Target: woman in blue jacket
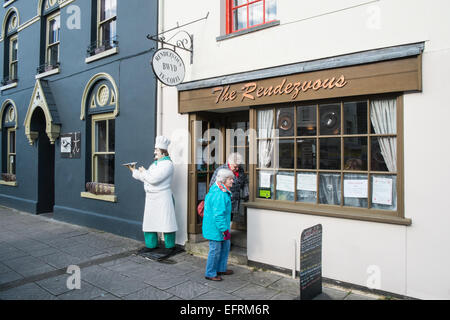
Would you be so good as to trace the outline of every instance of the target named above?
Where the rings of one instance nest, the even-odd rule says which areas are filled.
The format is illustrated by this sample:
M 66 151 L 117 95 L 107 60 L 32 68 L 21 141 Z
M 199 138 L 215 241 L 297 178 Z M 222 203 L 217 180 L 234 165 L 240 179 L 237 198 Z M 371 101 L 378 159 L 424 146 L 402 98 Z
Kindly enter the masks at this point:
M 206 267 L 205 278 L 214 281 L 222 281 L 221 275 L 229 275 L 233 274 L 233 270 L 227 270 L 228 255 L 230 250 L 230 240 L 231 236 L 229 231 L 231 219 L 231 211 L 232 207 L 231 200 L 231 193 L 230 189 L 234 181 L 234 175 L 232 171 L 227 169 L 220 169 L 217 174 L 216 183 L 210 187 L 209 193 L 206 195 L 202 230 L 204 238 L 209 240 L 209 252 Z

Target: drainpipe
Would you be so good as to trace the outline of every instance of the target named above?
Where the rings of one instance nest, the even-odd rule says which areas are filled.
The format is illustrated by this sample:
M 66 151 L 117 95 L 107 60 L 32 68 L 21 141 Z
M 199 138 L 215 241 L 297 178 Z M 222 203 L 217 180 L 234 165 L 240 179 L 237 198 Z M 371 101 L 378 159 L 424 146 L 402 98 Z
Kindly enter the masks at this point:
M 158 82 L 157 89 L 157 136 L 159 136 L 163 134 L 163 84 L 157 80 L 156 81 Z M 164 0 L 159 0 L 158 5 L 158 33 L 164 31 L 164 12 L 165 14 Z M 158 42 L 158 46 L 159 48 L 159 44 Z

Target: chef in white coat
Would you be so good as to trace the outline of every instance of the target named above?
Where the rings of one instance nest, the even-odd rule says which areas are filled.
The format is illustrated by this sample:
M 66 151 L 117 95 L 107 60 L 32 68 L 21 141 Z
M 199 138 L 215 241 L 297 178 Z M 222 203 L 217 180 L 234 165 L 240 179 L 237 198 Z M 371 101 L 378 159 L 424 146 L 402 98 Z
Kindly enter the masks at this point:
M 175 246 L 175 237 L 177 229 L 177 225 L 174 207 L 174 201 L 171 189 L 171 182 L 174 170 L 174 167 L 168 153 L 169 139 L 163 136 L 157 136 L 155 146 L 155 160 L 147 170 L 141 166 L 137 171 L 133 166 L 128 168 L 132 171 L 133 178 L 143 182 L 146 195 L 143 223 L 143 229 L 145 240 L 146 248 L 150 249 L 154 249 L 158 247 L 158 232 L 164 233 L 165 249 L 173 249 Z

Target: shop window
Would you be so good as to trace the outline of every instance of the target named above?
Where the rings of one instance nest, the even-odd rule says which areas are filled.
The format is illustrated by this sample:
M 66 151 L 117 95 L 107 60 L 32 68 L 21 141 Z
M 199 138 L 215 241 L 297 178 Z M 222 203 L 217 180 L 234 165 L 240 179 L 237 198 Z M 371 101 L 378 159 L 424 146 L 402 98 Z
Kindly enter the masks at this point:
M 93 1 L 92 14 L 92 23 L 93 27 L 92 34 L 92 42 L 88 49 L 88 57 L 116 48 L 118 47 L 117 30 L 117 0 L 97 0 Z
M 250 0 L 227 0 L 227 34 L 248 29 L 268 23 L 276 20 L 277 8 L 276 0 L 258 0 L 254 1 Z
M 18 21 L 18 16 L 16 12 L 12 11 L 7 20 L 6 26 L 4 32 L 5 36 L 4 47 L 4 73 L 2 82 L 2 86 L 10 85 L 18 82 L 18 39 L 17 30 L 19 22 Z
M 397 192 L 400 182 L 397 164 L 397 123 L 398 113 L 397 98 L 375 98 L 366 100 L 345 100 L 313 105 L 299 105 L 257 110 L 257 131 L 258 135 L 256 181 L 256 198 L 285 202 L 299 205 L 332 206 L 344 208 L 360 208 L 371 212 L 392 214 L 398 210 L 398 199 Z
M 11 103 L 7 102 L 2 109 L 1 117 L 2 117 L 1 129 L 2 135 L 2 156 L 1 163 L 2 169 L 1 180 L 2 184 L 6 184 L 15 185 L 16 177 L 16 133 L 17 127 L 15 106 Z

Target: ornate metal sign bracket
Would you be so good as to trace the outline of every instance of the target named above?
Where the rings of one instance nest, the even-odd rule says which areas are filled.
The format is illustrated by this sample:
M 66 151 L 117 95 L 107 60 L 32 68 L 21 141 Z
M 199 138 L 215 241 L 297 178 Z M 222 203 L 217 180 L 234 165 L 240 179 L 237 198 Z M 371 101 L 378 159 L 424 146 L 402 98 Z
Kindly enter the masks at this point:
M 209 15 L 209 11 L 205 17 L 190 22 L 179 26 L 178 21 L 176 27 L 167 30 L 152 36 L 147 35 L 147 39 L 161 43 L 163 45 L 167 45 L 172 47 L 175 52 L 177 48 L 185 51 L 190 52 L 190 63 L 193 64 L 193 35 L 183 30 L 181 30 L 176 33 L 168 39 L 163 35 L 169 32 L 186 26 L 207 19 Z M 175 41 L 175 43 L 171 43 L 171 41 Z

